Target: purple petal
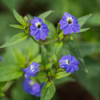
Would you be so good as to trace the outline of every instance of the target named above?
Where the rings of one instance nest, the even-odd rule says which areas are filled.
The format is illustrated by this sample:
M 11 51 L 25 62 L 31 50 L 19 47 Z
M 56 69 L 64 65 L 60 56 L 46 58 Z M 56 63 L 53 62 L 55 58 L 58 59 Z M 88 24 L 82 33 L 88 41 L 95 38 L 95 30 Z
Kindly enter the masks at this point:
M 68 27 L 64 28 L 63 33 L 66 34 L 71 34 L 73 30 L 70 24 Z
M 33 26 L 36 22 L 34 19 L 31 19 L 30 21 Z
M 42 28 L 42 31 L 46 34 L 44 35 L 49 36 L 48 33 L 49 33 L 49 29 L 47 28 Z
M 68 25 L 66 22 L 64 25 L 63 23 L 60 27 L 60 29 L 63 29 L 69 26 Z
M 70 73 L 74 73 L 74 68 L 70 68 Z
M 42 24 L 43 23 L 42 19 L 35 16 L 34 18 L 38 23 L 38 21 Z
M 70 68 L 71 69 L 69 66 L 66 70 L 66 73 L 70 72 Z
M 71 61 L 69 62 L 72 64 L 77 64 L 78 66 L 79 62 L 78 59 L 77 61 L 75 57 L 72 57 Z
M 41 95 L 41 93 L 36 94 L 36 97 L 40 97 Z
M 23 72 L 27 72 L 29 69 L 29 67 L 22 69 Z
M 79 67 L 77 65 L 73 65 L 73 67 L 75 71 L 79 70 Z
M 60 67 L 65 69 L 66 67 L 67 69 L 67 65 L 65 64 L 60 64 Z
M 38 33 L 38 29 L 34 30 L 31 30 L 30 35 L 33 36 Z
M 40 39 L 40 32 L 38 31 L 36 35 L 35 33 L 35 39 L 38 40 Z
M 67 59 L 70 61 L 71 59 L 71 55 L 67 55 L 66 58 Z
M 59 61 L 59 63 L 61 63 L 65 61 L 66 60 L 66 56 L 63 56 Z
M 68 17 L 68 13 L 66 12 L 65 12 L 62 18 L 64 18 L 62 19 L 66 21 L 67 17 Z
M 74 27 L 75 32 L 80 32 L 80 28 L 78 27 Z
M 30 26 L 30 30 L 36 30 L 37 28 L 38 27 Z
M 60 20 L 59 24 L 60 22 L 60 25 L 68 23 L 66 22 L 68 21 L 64 21 L 63 19 L 61 20 Z
M 43 23 L 42 26 L 43 27 L 47 28 L 48 26 L 47 25 Z
M 43 41 L 44 40 L 46 39 L 46 35 L 45 34 L 41 29 L 40 33 L 40 37 Z

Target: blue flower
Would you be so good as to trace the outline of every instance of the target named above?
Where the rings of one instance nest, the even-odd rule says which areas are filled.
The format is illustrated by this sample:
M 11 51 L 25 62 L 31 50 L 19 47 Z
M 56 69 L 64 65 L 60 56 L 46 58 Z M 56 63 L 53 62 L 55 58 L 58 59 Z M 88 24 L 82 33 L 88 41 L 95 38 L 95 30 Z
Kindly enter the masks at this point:
M 23 90 L 27 93 L 32 94 L 30 95 L 35 95 L 36 97 L 40 97 L 41 95 L 41 90 L 43 86 L 45 83 L 44 82 L 40 85 L 39 83 L 35 83 L 30 79 L 25 79 L 23 83 Z
M 41 65 L 35 62 L 31 63 L 31 65 L 28 65 L 30 66 L 24 69 L 21 70 L 26 73 L 25 76 L 26 78 L 30 78 L 28 77 L 33 76 L 34 78 L 35 74 L 39 71 L 39 66 Z
M 73 72 L 79 70 L 78 66 L 79 62 L 80 61 L 76 60 L 76 58 L 74 56 L 68 55 L 67 56 L 63 56 L 59 61 L 60 65 L 60 67 L 66 69 L 66 73 L 70 72 L 71 73 L 75 73 Z
M 0 55 L 0 60 L 1 62 L 2 58 Z
M 60 29 L 63 29 L 63 33 L 66 34 L 71 34 L 72 32 L 77 33 L 75 32 L 80 32 L 80 27 L 79 29 L 80 25 L 78 24 L 78 20 L 73 16 L 69 13 L 65 12 L 62 18 L 59 23 L 60 23 Z
M 49 33 L 49 29 L 48 29 L 46 24 L 44 24 L 41 18 L 35 17 L 33 18 L 35 19 L 30 20 L 30 21 L 32 25 L 33 26 L 30 26 L 31 33 L 30 31 L 31 36 L 35 36 L 35 39 L 38 40 L 40 39 L 45 40 L 47 35 L 48 36 L 49 36 L 48 33 Z

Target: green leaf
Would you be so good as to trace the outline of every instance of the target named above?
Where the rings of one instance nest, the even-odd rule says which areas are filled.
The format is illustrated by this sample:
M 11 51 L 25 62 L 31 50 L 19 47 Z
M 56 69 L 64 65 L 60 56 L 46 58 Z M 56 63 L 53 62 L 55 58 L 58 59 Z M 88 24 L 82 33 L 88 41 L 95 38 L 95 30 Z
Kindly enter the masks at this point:
M 80 32 L 77 33 L 84 32 L 90 29 L 91 28 L 82 28 L 81 27 Z
M 59 72 L 55 74 L 55 79 L 58 79 L 69 76 L 71 73 L 66 73 L 66 71 L 61 71 L 63 72 Z
M 62 40 L 64 38 L 64 34 L 62 30 L 59 35 L 60 40 Z
M 10 66 L 1 67 L 0 70 L 0 82 L 9 81 L 15 79 L 16 79 L 22 76 L 23 74 L 22 70 L 15 66 L 12 65 Z
M 50 63 L 46 65 L 46 70 L 51 69 L 54 63 Z
M 56 42 L 54 46 L 54 53 L 57 54 L 61 49 L 63 45 L 63 44 L 62 40 L 61 42 Z
M 12 24 L 13 25 L 8 25 L 15 28 L 17 28 L 22 29 L 23 31 L 24 27 L 20 25 Z
M 86 70 L 84 71 L 88 73 L 88 71 L 85 65 L 84 61 L 82 57 L 81 52 L 78 46 L 73 42 L 69 42 L 67 43 L 69 46 L 69 50 L 72 56 L 75 56 L 76 58 L 79 62 L 79 67 L 80 67 L 84 70 Z
M 43 19 L 44 19 L 50 15 L 50 14 L 54 12 L 55 11 L 50 10 L 48 11 L 47 11 L 43 13 L 38 16 L 39 17 Z
M 20 42 L 24 40 L 29 36 L 24 33 L 20 33 L 18 34 L 17 34 L 12 37 L 8 40 L 9 41 L 4 44 L 0 46 L 0 48 L 2 48 L 13 45 Z
M 65 78 L 58 79 L 54 79 L 54 82 L 56 85 L 61 84 L 67 82 L 75 82 L 75 79 L 71 77 L 63 77 Z
M 99 21 L 100 17 L 100 12 L 95 12 L 95 14 L 94 12 L 92 16 L 87 23 L 94 26 L 100 26 L 100 19 Z M 98 1 L 99 1 L 100 0 L 98 0 Z M 100 3 L 99 2 L 99 4 L 100 4 Z
M 45 84 L 42 89 L 41 94 L 41 99 L 39 100 L 50 100 L 54 95 L 56 90 L 54 84 L 52 82 L 48 88 L 46 84 Z
M 17 48 L 13 47 L 12 50 L 13 55 L 16 60 L 18 65 L 22 68 L 25 68 L 26 60 L 24 56 L 21 51 Z
M 85 21 L 89 21 L 88 20 L 91 16 L 93 14 L 89 14 L 89 15 L 84 16 L 80 18 L 78 18 L 78 24 L 82 26 L 81 27 L 87 22 Z
M 13 8 L 13 12 L 15 17 L 17 21 L 25 27 L 27 27 L 27 25 L 25 21 L 22 16 L 20 16 Z
M 42 57 L 41 58 L 43 66 L 47 66 L 45 65 L 48 64 L 49 60 L 48 59 L 47 48 L 46 50 L 45 46 L 42 45 L 41 47 L 41 51 Z
M 48 21 L 46 20 L 43 22 L 48 25 L 49 33 L 48 34 L 50 38 L 54 37 L 52 38 L 57 39 L 58 35 L 54 25 Z
M 41 55 L 39 53 L 39 55 L 32 59 L 29 63 L 30 64 L 33 62 L 41 63 Z
M 42 72 L 40 72 L 36 74 L 36 79 L 39 80 L 37 81 L 41 83 L 45 81 L 46 79 L 46 74 Z
M 79 46 L 81 50 L 82 55 L 83 57 L 91 54 L 97 52 L 95 53 L 100 52 L 99 50 L 100 46 L 100 42 L 95 43 L 89 42 L 91 43 L 87 42 L 83 42 L 79 44 Z
M 4 86 L 5 86 L 6 82 L 0 82 L 0 97 L 4 96 L 3 92 L 2 94 L 3 90 Z M 1 99 L 0 98 L 0 100 L 1 100 Z

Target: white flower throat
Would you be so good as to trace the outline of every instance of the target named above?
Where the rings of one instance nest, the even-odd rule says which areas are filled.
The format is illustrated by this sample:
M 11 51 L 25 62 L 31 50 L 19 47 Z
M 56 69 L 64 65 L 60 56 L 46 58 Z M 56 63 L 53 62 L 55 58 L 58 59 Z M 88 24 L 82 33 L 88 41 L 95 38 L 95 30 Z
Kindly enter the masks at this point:
M 30 67 L 30 71 L 32 71 L 33 73 L 34 69 L 33 70 L 34 66 L 32 64 Z
M 41 23 L 39 22 L 36 23 L 37 28 L 41 28 Z
M 67 20 L 69 24 L 72 24 L 72 17 L 68 17 Z
M 70 65 L 68 64 L 70 64 L 69 60 L 66 60 L 66 64 Z
M 32 86 L 34 85 L 34 83 L 31 79 L 31 81 L 29 81 L 29 85 Z

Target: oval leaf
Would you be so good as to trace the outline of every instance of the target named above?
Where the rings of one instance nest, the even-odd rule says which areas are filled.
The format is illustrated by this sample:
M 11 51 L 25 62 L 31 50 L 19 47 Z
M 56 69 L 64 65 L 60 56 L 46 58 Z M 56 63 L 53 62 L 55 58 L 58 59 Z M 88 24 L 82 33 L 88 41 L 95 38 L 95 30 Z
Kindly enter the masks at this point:
M 0 46 L 0 48 L 3 48 L 8 46 L 13 45 L 20 42 L 24 40 L 29 36 L 24 33 L 20 33 L 18 34 L 17 34 L 10 38 L 10 40 L 7 40 L 9 41 L 4 44 Z
M 91 16 L 93 14 L 89 14 L 89 15 L 84 16 L 80 18 L 78 18 L 79 25 L 81 25 L 81 28 Z
M 4 66 L 6 67 L 1 67 L 0 70 L 0 82 L 8 81 L 19 78 L 20 77 L 23 75 L 23 72 L 21 71 L 22 70 L 15 66 Z
M 15 17 L 17 21 L 25 27 L 27 27 L 27 25 L 25 21 L 22 16 L 20 16 L 13 8 L 13 12 Z
M 52 83 L 47 87 L 46 83 L 43 87 L 41 93 L 41 99 L 39 100 L 50 100 L 54 95 L 56 90 L 55 87 L 53 83 Z
M 61 42 L 56 42 L 54 46 L 54 53 L 57 54 L 61 49 L 63 45 L 63 44 L 62 40 Z
M 39 17 L 43 19 L 44 19 L 50 15 L 50 14 L 54 12 L 53 10 L 48 10 L 50 11 L 47 11 L 43 13 L 38 16 Z
M 69 76 L 71 73 L 66 73 L 66 71 L 62 71 L 64 72 L 60 72 L 56 73 L 55 78 L 56 79 L 58 79 Z
M 20 25 L 12 24 L 13 25 L 8 25 L 14 28 L 16 28 L 24 30 L 24 27 Z
M 77 33 L 79 33 L 84 32 L 90 29 L 91 28 L 82 28 L 81 27 L 80 32 Z

